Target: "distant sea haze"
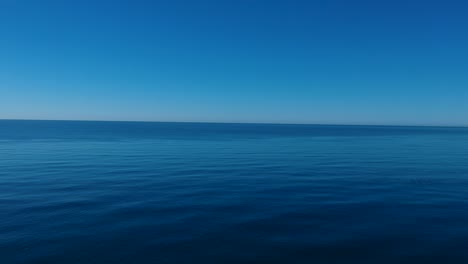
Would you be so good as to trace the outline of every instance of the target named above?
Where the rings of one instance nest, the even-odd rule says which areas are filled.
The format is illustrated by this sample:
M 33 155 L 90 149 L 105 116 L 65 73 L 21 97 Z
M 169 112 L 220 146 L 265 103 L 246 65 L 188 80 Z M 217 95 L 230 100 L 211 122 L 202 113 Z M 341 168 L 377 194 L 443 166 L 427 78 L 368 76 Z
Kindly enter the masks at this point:
M 317 263 L 321 264 L 348 263 L 468 263 L 468 193 L 468 128 L 439 127 L 366 126 L 185 123 L 48 121 L 2 120 L 0 124 L 0 264 L 30 263 Z

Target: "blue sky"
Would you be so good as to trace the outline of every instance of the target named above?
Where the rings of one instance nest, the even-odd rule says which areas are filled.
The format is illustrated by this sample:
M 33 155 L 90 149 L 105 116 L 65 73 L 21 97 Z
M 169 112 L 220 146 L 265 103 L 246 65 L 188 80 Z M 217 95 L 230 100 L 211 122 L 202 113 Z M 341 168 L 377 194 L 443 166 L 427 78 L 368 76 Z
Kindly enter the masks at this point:
M 468 1 L 401 1 L 349 1 L 345 0 L 301 1 L 248 0 L 184 1 L 177 0 L 157 1 L 96 1 L 6 0 L 0 2 L 0 119 L 46 119 L 254 122 L 346 124 L 453 125 L 468 125 Z

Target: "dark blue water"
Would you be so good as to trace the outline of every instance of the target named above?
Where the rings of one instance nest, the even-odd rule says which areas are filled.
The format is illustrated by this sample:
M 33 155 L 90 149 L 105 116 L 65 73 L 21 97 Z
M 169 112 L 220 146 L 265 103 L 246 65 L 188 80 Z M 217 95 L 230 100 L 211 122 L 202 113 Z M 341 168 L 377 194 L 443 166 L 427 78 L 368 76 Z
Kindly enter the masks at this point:
M 336 263 L 468 263 L 468 128 L 226 124 L 39 121 L 0 121 L 0 263 Z

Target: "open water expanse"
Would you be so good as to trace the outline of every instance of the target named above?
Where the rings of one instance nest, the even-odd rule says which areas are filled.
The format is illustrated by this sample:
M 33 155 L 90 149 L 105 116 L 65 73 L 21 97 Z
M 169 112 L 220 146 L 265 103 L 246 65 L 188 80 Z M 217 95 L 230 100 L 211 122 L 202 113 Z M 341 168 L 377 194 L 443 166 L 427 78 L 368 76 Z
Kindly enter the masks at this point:
M 369 264 L 396 263 L 468 263 L 468 128 L 367 126 L 180 123 L 52 121 L 25 121 L 3 120 L 0 124 L 0 264 L 85 263 L 302 263 L 324 264 L 345 263 Z

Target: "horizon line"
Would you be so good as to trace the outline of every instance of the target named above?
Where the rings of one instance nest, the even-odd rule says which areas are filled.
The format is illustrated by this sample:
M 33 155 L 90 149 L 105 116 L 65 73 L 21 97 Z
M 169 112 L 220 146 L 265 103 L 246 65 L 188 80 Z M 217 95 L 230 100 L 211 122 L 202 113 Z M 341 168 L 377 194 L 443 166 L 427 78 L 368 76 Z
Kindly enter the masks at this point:
M 0 121 L 55 121 L 78 122 L 118 122 L 151 123 L 184 123 L 207 124 L 249 124 L 256 125 L 254 124 L 263 125 L 295 125 L 328 126 L 373 126 L 396 127 L 429 127 L 452 128 L 468 128 L 468 125 L 426 125 L 392 124 L 351 124 L 329 123 L 331 124 L 323 123 L 302 123 L 274 122 L 233 122 L 225 121 L 227 122 L 219 121 L 168 121 L 146 120 L 103 120 L 81 119 L 33 119 L 25 118 L 27 119 L 9 118 L 0 118 Z

